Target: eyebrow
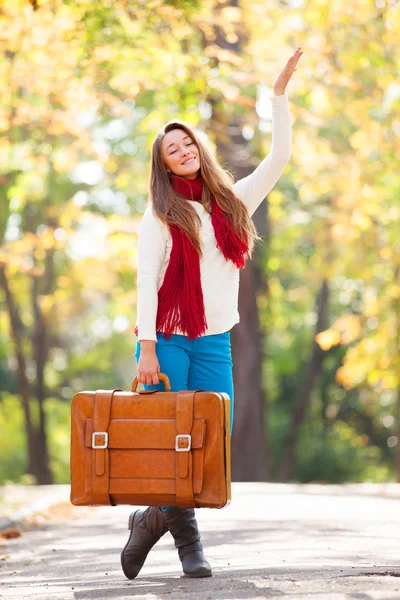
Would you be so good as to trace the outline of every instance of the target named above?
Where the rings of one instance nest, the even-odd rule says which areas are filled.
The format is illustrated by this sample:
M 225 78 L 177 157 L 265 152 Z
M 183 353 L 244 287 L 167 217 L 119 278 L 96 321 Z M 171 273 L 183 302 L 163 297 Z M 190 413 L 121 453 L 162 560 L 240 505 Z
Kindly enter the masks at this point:
M 176 143 L 170 143 L 167 147 L 167 151 L 169 147 L 173 145 L 176 145 Z M 187 135 L 183 137 L 182 140 L 182 141 L 187 138 L 191 138 L 189 137 L 191 136 Z

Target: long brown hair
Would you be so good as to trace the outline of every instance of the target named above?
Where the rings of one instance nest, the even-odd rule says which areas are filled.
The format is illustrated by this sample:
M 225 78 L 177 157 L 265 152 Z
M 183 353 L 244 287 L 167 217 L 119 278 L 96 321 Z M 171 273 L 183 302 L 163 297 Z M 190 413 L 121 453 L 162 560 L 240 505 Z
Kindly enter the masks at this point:
M 161 147 L 164 136 L 169 132 L 175 129 L 180 129 L 190 136 L 198 148 L 200 163 L 200 171 L 203 182 L 203 189 L 201 203 L 210 213 L 211 198 L 214 197 L 218 205 L 227 215 L 235 232 L 243 241 L 247 241 L 250 257 L 253 250 L 255 241 L 261 239 L 258 235 L 254 224 L 245 205 L 235 193 L 233 187 L 233 176 L 219 165 L 205 145 L 186 122 L 178 120 L 174 120 L 167 123 L 160 131 L 153 142 L 150 179 L 149 184 L 149 196 L 155 215 L 163 222 L 168 225 L 173 224 L 184 230 L 191 240 L 198 253 L 202 257 L 202 252 L 199 234 L 201 220 L 192 204 L 175 192 L 170 183 L 167 169 L 162 157 Z

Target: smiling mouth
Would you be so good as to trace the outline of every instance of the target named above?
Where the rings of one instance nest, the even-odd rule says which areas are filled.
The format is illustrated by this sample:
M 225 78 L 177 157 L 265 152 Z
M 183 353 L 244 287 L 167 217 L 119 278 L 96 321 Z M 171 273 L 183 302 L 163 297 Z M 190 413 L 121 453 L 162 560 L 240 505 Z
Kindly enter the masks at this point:
M 193 157 L 187 160 L 180 164 L 184 165 L 190 163 L 194 161 L 196 157 Z

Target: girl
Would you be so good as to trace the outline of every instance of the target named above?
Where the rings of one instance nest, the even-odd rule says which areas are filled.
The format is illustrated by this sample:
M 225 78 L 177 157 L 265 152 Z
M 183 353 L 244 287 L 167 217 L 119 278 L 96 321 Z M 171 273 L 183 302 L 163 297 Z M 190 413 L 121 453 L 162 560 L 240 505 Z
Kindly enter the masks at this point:
M 234 184 L 230 175 L 224 171 L 188 124 L 177 120 L 168 123 L 158 134 L 153 144 L 149 191 L 151 202 L 144 214 L 140 225 L 138 247 L 138 290 L 136 335 L 138 339 L 136 353 L 138 382 L 145 384 L 145 389 L 164 389 L 164 384 L 159 382 L 158 373 L 163 372 L 169 377 L 172 391 L 199 389 L 226 392 L 231 400 L 231 432 L 233 421 L 234 405 L 230 329 L 239 322 L 238 305 L 239 272 L 251 255 L 258 236 L 251 216 L 278 180 L 290 157 L 291 129 L 286 87 L 302 54 L 301 48 L 297 48 L 274 84 L 272 101 L 272 149 L 253 173 Z M 186 577 L 211 577 L 211 567 L 205 559 L 193 508 L 149 507 L 131 514 L 129 520 L 129 539 L 121 554 L 121 562 L 124 573 L 130 580 L 137 576 L 152 546 L 169 530 L 174 539 Z

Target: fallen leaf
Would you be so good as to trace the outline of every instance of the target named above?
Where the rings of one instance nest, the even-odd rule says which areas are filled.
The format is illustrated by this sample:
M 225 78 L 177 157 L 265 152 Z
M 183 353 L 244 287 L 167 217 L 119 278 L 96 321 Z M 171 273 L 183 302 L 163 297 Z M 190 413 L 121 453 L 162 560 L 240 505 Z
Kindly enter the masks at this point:
M 23 533 L 19 530 L 12 528 L 8 528 L 1 532 L 0 537 L 4 539 L 8 539 L 17 538 L 21 536 L 22 534 Z

